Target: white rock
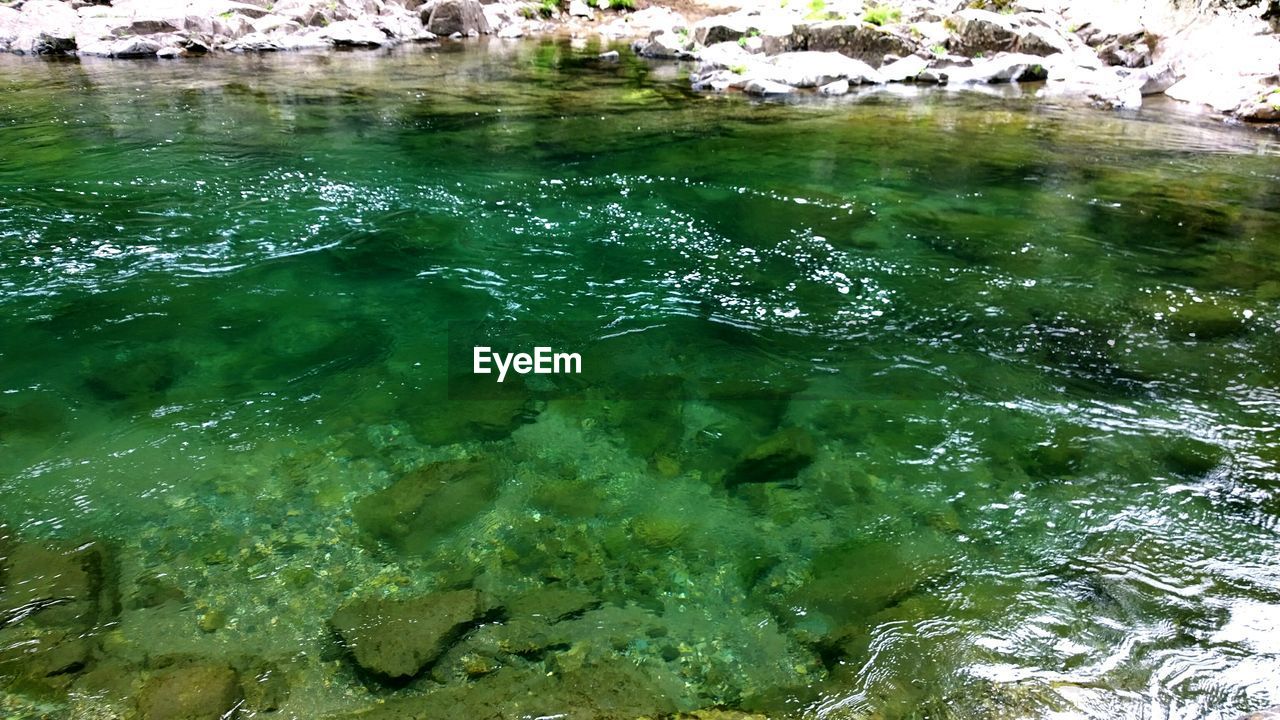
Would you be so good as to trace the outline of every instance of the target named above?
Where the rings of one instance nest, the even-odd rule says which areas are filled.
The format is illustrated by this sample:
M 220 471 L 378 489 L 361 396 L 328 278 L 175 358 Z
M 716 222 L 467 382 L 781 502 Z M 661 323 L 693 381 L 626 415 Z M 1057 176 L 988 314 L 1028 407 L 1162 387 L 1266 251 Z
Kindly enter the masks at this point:
M 822 86 L 818 88 L 818 92 L 823 95 L 830 96 L 846 95 L 850 90 L 850 85 L 848 79 L 840 79 Z
M 747 81 L 743 87 L 743 91 L 748 94 L 758 96 L 779 96 L 793 94 L 796 90 L 796 88 L 786 84 L 775 82 L 771 80 L 755 78 Z
M 915 55 L 910 55 L 897 61 L 881 67 L 879 71 L 886 82 L 902 82 L 916 77 L 927 68 L 928 64 L 923 58 Z
M 751 75 L 755 78 L 798 87 L 815 87 L 827 84 L 839 79 L 847 79 L 851 84 L 884 83 L 883 77 L 866 63 L 834 52 L 802 51 L 778 55 L 752 67 Z

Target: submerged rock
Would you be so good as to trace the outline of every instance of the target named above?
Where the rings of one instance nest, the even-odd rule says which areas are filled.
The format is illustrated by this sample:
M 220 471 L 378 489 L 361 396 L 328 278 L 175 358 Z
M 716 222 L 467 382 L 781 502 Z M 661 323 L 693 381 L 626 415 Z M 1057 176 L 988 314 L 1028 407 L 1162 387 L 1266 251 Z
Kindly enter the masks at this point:
M 427 553 L 436 539 L 488 509 L 497 494 L 499 483 L 495 466 L 483 461 L 469 460 L 434 463 L 404 475 L 389 486 L 358 501 L 353 512 L 356 521 L 363 532 L 404 552 Z
M 198 664 L 162 670 L 149 679 L 138 697 L 137 706 L 141 720 L 220 720 L 235 716 L 243 696 L 237 672 L 230 667 L 212 664 Z
M 357 599 L 344 605 L 331 617 L 330 624 L 358 666 L 367 672 L 392 680 L 412 677 L 437 659 L 470 627 L 490 610 L 487 600 L 477 590 L 460 590 L 433 593 L 419 597 L 406 599 Z
M 818 613 L 836 625 L 865 624 L 875 613 L 916 593 L 924 583 L 946 568 L 945 557 L 939 548 L 927 541 L 893 543 L 870 540 L 856 540 L 820 553 L 809 568 L 810 580 L 787 595 L 781 604 L 788 608 L 803 608 L 810 613 Z
M 579 615 L 587 610 L 596 608 L 601 604 L 601 600 L 591 593 L 582 590 L 555 585 L 549 585 L 531 590 L 517 596 L 505 604 L 508 614 L 513 617 L 529 617 L 539 619 L 547 623 L 554 623 Z
M 742 484 L 791 480 L 814 460 L 816 449 L 812 436 L 803 428 L 791 427 L 775 434 L 744 453 L 730 471 L 725 475 L 724 482 L 727 488 Z
M 85 381 L 90 391 L 101 400 L 114 402 L 127 401 L 146 401 L 167 391 L 186 370 L 186 363 L 177 354 L 162 350 L 140 351 L 125 351 L 103 360 L 92 363 Z
M 62 692 L 74 681 L 75 676 L 91 664 L 96 646 L 94 635 L 98 629 L 119 613 L 114 566 L 106 550 L 95 542 L 74 547 L 17 541 L 0 528 L 0 688 L 17 682 L 26 692 Z
M 480 718 L 558 717 L 567 720 L 633 720 L 644 717 L 668 717 L 677 710 L 677 702 L 684 694 L 684 683 L 664 668 L 647 666 L 639 667 L 630 659 L 618 657 L 580 657 L 574 662 L 557 663 L 555 671 L 549 672 L 539 665 L 519 668 L 505 667 L 469 682 L 438 687 L 421 696 L 396 698 L 357 712 L 331 716 L 328 720 L 473 720 Z

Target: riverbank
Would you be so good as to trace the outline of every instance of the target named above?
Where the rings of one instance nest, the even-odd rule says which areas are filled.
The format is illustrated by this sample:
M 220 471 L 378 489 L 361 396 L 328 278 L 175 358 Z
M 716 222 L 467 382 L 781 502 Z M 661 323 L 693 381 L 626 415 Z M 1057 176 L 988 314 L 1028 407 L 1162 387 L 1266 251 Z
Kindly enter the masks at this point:
M 627 0 L 512 1 L 436 0 L 420 5 L 416 0 L 177 0 L 165 1 L 19 0 L 0 6 L 0 51 L 38 55 L 91 55 L 125 59 L 190 57 L 215 52 L 265 52 L 328 48 L 373 48 L 406 43 L 453 43 L 488 34 L 501 39 L 558 35 L 632 41 L 632 50 L 656 62 L 686 61 L 694 90 L 779 97 L 804 92 L 838 95 L 900 83 L 964 85 L 978 90 L 1001 83 L 1034 83 L 1038 97 L 1124 110 L 1140 107 L 1146 98 L 1161 94 L 1227 118 L 1253 123 L 1280 121 L 1280 7 L 1273 1 L 1226 9 L 1209 2 L 1190 9 L 1156 3 L 1060 3 L 1053 0 L 978 0 L 973 2 L 801 0 L 695 0 L 670 6 Z

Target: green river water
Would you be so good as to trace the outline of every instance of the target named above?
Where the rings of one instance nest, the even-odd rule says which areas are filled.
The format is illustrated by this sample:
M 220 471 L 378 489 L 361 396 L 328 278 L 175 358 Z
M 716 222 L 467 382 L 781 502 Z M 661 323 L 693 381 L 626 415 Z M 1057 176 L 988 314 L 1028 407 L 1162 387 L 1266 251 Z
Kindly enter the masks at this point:
M 25 538 L 111 546 L 123 610 L 101 636 L 101 655 L 139 666 L 164 655 L 263 658 L 289 679 L 290 696 L 270 717 L 316 718 L 416 696 L 428 719 L 484 701 L 501 716 L 630 717 L 719 706 L 782 718 L 1229 718 L 1280 700 L 1280 144 L 1273 135 L 1151 109 L 1131 117 L 947 90 L 782 104 L 691 94 L 675 66 L 598 62 L 596 46 L 499 44 L 165 62 L 0 60 L 0 522 Z M 395 688 L 360 674 L 337 645 L 327 620 L 345 600 L 475 586 L 501 600 L 550 586 L 590 598 L 533 650 L 447 654 L 424 674 Z M 362 500 L 433 462 L 470 458 L 487 463 L 487 480 L 454 488 L 412 527 L 375 527 L 357 512 Z M 581 352 L 584 374 L 476 380 L 457 361 L 474 345 Z M 85 691 L 47 697 L 12 685 L 0 705 L 10 717 L 109 717 L 129 700 Z M 556 693 L 585 674 L 630 691 L 609 710 L 592 705 L 609 690 Z M 771 447 L 804 459 L 752 475 L 742 463 Z M 550 683 L 517 702 L 512 678 Z

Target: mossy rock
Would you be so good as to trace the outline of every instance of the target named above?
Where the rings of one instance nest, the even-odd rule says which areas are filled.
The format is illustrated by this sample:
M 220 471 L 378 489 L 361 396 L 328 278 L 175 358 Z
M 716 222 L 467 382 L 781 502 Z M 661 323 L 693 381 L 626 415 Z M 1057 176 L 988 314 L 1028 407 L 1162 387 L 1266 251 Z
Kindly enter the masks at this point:
M 234 716 L 243 698 L 242 690 L 237 672 L 231 667 L 212 664 L 197 664 L 161 670 L 149 678 L 137 699 L 138 720 L 219 720 Z
M 421 407 L 406 408 L 405 415 L 412 418 L 412 427 L 415 437 L 424 444 L 441 445 L 472 441 L 488 441 L 504 439 L 521 426 L 533 420 L 537 415 L 533 396 L 524 383 L 509 377 L 500 386 L 496 382 L 469 377 L 449 379 L 450 397 Z
M 385 542 L 403 552 L 415 554 L 428 554 L 439 538 L 489 509 L 498 493 L 499 483 L 496 465 L 476 459 L 433 463 L 400 477 L 389 486 L 357 501 L 353 513 L 356 521 L 362 531 L 377 540 Z
M 566 671 L 549 673 L 540 666 L 505 667 L 467 683 L 446 685 L 420 696 L 392 699 L 359 711 L 332 716 L 327 720 L 473 720 L 480 718 L 560 717 L 566 720 L 636 720 L 643 717 L 666 717 L 677 711 L 677 703 L 684 695 L 684 683 L 673 675 L 655 667 L 639 667 L 627 657 L 586 658 L 582 664 Z
M 85 384 L 98 399 L 109 402 L 152 402 L 172 387 L 187 370 L 189 363 L 176 353 L 162 350 L 123 351 L 110 357 L 91 363 L 85 378 Z
M 724 484 L 729 488 L 746 483 L 778 482 L 792 480 L 799 472 L 812 463 L 816 452 L 815 442 L 808 431 L 798 427 L 791 427 L 778 432 L 744 452 L 733 467 L 724 475 Z
M 892 605 L 905 601 L 928 581 L 946 570 L 947 563 L 940 550 L 927 541 L 895 543 L 870 540 L 856 540 L 818 554 L 810 568 L 810 580 L 787 596 L 785 603 L 787 608 L 802 607 L 811 612 L 821 613 L 838 625 L 859 627 L 877 613 Z
M 119 605 L 115 584 L 116 575 L 110 555 L 100 543 L 77 545 L 47 544 L 9 540 L 7 549 L 0 540 L 0 550 L 4 551 L 3 568 L 0 572 L 0 627 L 27 623 L 41 627 L 65 627 L 89 629 L 101 620 L 106 620 L 118 613 Z
M 600 606 L 602 602 L 597 596 L 584 590 L 568 587 L 558 584 L 550 584 L 521 593 L 504 603 L 509 616 L 534 618 L 550 624 L 580 615 L 586 611 Z
M 1184 477 L 1199 478 L 1206 475 L 1221 464 L 1226 454 L 1223 449 L 1215 445 L 1193 438 L 1176 438 L 1166 443 L 1160 452 L 1162 463 L 1174 474 Z
M 95 631 L 119 613 L 114 566 L 107 551 L 100 544 L 65 545 L 19 541 L 0 526 L 0 684 L 11 692 L 45 698 L 58 698 L 93 661 L 96 648 Z
M 353 600 L 343 605 L 331 618 L 330 624 L 358 667 L 380 680 L 395 681 L 413 677 L 437 659 L 471 627 L 493 609 L 489 602 L 479 591 L 468 590 L 438 592 L 407 599 L 370 598 Z

